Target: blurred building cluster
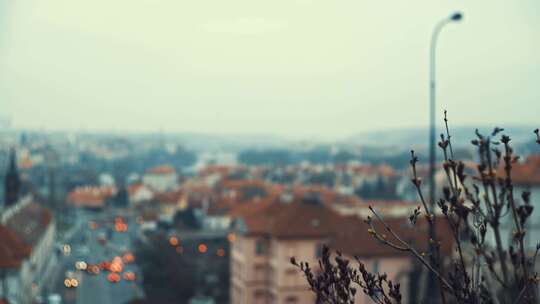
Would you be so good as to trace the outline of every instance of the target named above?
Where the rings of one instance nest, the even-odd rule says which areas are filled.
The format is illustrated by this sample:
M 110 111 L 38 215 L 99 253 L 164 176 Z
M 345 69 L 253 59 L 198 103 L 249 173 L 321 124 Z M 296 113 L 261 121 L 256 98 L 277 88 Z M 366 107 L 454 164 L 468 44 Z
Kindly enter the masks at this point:
M 10 151 L 10 162 L 4 180 L 5 189 L 4 203 L 0 210 L 0 271 L 1 289 L 0 298 L 7 303 L 34 303 L 41 295 L 44 288 L 48 283 L 47 279 L 54 271 L 56 263 L 55 247 L 56 227 L 53 212 L 42 203 L 35 200 L 31 193 L 24 193 L 21 188 L 21 182 L 16 164 L 15 150 Z
M 212 153 L 186 150 L 181 144 L 156 139 L 137 143 L 112 136 L 89 135 L 85 137 L 24 135 L 3 143 L 14 148 L 0 154 L 5 174 L 0 225 L 0 243 L 1 297 L 12 303 L 35 303 L 58 258 L 53 249 L 59 246 L 59 235 L 74 225 L 85 225 L 78 216 L 80 210 L 96 214 L 119 214 L 137 221 L 137 262 L 144 278 L 141 282 L 148 303 L 174 303 L 175 299 L 188 299 L 193 303 L 309 303 L 316 300 L 298 269 L 290 263 L 291 256 L 308 262 L 315 267 L 325 245 L 351 258 L 359 256 L 369 270 L 387 273 L 389 279 L 401 284 L 404 297 L 423 291 L 418 268 L 408 255 L 382 245 L 369 234 L 364 219 L 371 214 L 368 206 L 373 206 L 395 231 L 420 248 L 425 248 L 427 239 L 420 232 L 428 228 L 422 221 L 413 228 L 407 218 L 419 202 L 409 169 L 383 162 L 363 160 L 350 152 L 332 151 L 329 155 L 309 152 L 296 153 L 295 161 L 283 161 L 283 153 L 269 152 L 271 161 L 260 161 L 261 153 L 236 151 L 236 160 L 230 151 Z M 517 191 L 531 190 L 533 199 L 540 197 L 540 156 L 530 155 L 515 166 L 513 173 Z M 530 221 L 528 246 L 536 246 L 534 236 L 540 235 L 540 213 L 534 213 L 535 218 Z M 437 192 L 441 193 L 447 177 L 443 169 L 436 171 Z M 477 171 L 472 158 L 465 161 L 465 172 L 473 178 Z M 427 166 L 420 162 L 416 171 L 421 179 L 427 180 Z M 442 249 L 444 256 L 453 254 L 452 242 L 444 242 Z M 502 223 L 507 242 L 511 233 L 511 223 Z M 449 235 L 448 227 L 440 224 L 438 235 Z M 368 303 L 368 297 L 358 292 L 358 303 Z M 299 155 L 310 155 L 306 159 L 296 160 Z

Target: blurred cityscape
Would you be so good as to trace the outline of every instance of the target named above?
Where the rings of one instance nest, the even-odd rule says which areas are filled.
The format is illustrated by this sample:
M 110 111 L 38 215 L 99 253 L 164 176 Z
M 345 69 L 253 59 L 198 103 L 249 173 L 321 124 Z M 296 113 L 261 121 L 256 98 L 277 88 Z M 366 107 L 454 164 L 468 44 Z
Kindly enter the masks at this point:
M 298 270 L 288 262 L 293 255 L 316 263 L 324 244 L 347 255 L 361 257 L 371 269 L 383 271 L 403 285 L 405 295 L 422 292 L 417 279 L 411 279 L 411 260 L 406 254 L 381 245 L 368 234 L 363 219 L 369 214 L 368 205 L 377 208 L 395 230 L 418 243 L 424 242 L 422 235 L 411 233 L 406 220 L 409 213 L 419 204 L 408 164 L 409 152 L 400 141 L 411 139 L 413 135 L 394 136 L 394 147 L 353 144 L 316 144 L 270 141 L 255 146 L 250 140 L 222 146 L 213 139 L 157 133 L 144 135 L 49 133 L 11 130 L 2 133 L 2 147 L 11 147 L 0 154 L 4 177 L 0 229 L 0 261 L 3 303 L 288 303 L 307 303 L 314 297 Z M 540 195 L 540 156 L 530 140 L 518 143 L 518 150 L 526 156 L 515 170 L 517 186 L 533 190 L 533 195 Z M 454 151 L 466 163 L 468 172 L 473 172 L 473 147 L 457 144 Z M 535 246 L 540 227 L 540 217 L 536 216 L 530 229 L 534 231 L 527 246 Z M 417 173 L 425 178 L 427 172 L 426 162 L 421 162 Z M 441 167 L 435 174 L 440 186 L 446 177 Z M 451 245 L 443 247 L 443 254 L 450 254 Z
M 90 1 L 54 0 L 0 1 L 0 304 L 439 304 L 540 304 L 540 211 L 540 136 L 538 116 L 540 109 L 540 1 L 474 0 L 360 1 L 277 0 L 263 1 L 94 0 Z

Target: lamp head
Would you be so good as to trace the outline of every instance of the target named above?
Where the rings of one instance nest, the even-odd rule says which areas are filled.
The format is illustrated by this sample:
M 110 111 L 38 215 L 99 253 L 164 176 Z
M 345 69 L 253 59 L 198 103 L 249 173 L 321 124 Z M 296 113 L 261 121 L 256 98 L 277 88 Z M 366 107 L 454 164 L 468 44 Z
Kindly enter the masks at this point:
M 450 17 L 450 20 L 457 22 L 463 19 L 463 16 L 461 12 L 457 12 L 453 13 Z

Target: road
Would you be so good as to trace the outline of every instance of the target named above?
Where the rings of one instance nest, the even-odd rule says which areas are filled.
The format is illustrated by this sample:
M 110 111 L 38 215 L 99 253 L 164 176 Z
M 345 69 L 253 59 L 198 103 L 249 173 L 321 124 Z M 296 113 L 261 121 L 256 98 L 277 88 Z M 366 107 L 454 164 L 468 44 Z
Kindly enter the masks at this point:
M 116 256 L 121 256 L 127 251 L 132 252 L 132 241 L 136 237 L 138 226 L 132 219 L 125 218 L 129 228 L 127 232 L 114 232 L 109 212 L 101 213 L 81 213 L 77 215 L 80 227 L 73 232 L 65 242 L 71 246 L 71 254 L 60 257 L 56 274 L 52 280 L 53 292 L 61 295 L 64 304 L 121 304 L 142 296 L 142 290 L 138 282 L 142 281 L 141 273 L 135 263 L 124 264 L 124 272 L 131 271 L 137 275 L 137 281 L 128 281 L 122 280 L 117 283 L 112 283 L 107 280 L 108 271 L 102 271 L 96 275 L 87 274 L 86 272 L 76 271 L 75 266 L 75 261 L 84 261 L 90 264 L 96 264 L 105 261 L 110 261 Z M 80 285 L 76 288 L 66 288 L 63 283 L 66 271 L 74 271 L 80 279 Z M 100 234 L 107 234 L 107 229 L 111 233 L 105 245 L 100 244 L 97 239 Z M 89 219 L 100 223 L 97 229 L 91 230 L 88 226 Z

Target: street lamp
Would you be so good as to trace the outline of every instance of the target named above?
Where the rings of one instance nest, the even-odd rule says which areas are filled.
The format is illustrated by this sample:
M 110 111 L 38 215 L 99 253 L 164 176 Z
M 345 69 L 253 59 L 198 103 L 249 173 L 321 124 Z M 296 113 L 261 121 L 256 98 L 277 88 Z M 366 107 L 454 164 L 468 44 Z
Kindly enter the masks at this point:
M 430 163 L 429 168 L 429 194 L 431 213 L 434 213 L 435 199 L 435 160 L 436 130 L 435 115 L 436 93 L 436 46 L 439 34 L 444 27 L 446 25 L 453 22 L 459 22 L 463 17 L 462 12 L 456 12 L 440 21 L 435 27 L 431 38 L 430 55 L 430 136 L 429 159 Z
M 442 20 L 435 26 L 431 39 L 430 52 L 430 130 L 429 141 L 430 145 L 429 158 L 429 200 L 430 208 L 429 213 L 434 215 L 435 211 L 435 148 L 436 141 L 435 116 L 436 92 L 436 45 L 439 34 L 446 25 L 453 22 L 459 22 L 463 17 L 461 12 L 456 12 Z M 433 288 L 435 284 L 436 278 L 434 274 L 430 273 L 428 277 L 426 292 L 425 296 L 427 300 L 436 296 L 436 288 Z M 429 240 L 436 240 L 436 217 L 434 216 L 432 220 L 432 225 L 429 225 Z M 429 253 L 434 254 L 431 248 Z

